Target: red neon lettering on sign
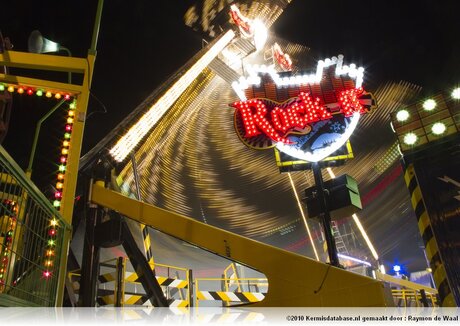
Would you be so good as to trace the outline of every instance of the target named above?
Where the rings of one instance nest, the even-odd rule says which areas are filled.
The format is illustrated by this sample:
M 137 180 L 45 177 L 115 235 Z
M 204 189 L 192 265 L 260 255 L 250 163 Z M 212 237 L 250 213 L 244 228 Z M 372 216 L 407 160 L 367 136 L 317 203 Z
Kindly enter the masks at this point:
M 294 143 L 288 139 L 287 135 L 295 129 L 303 129 L 312 123 L 323 120 L 327 120 L 333 118 L 329 108 L 321 104 L 320 99 L 318 98 L 313 99 L 309 93 L 300 93 L 296 101 L 284 108 L 277 106 L 270 110 L 266 106 L 262 100 L 256 99 L 236 102 L 231 105 L 238 110 L 241 116 L 245 132 L 245 137 L 249 138 L 264 134 L 274 141 L 289 144 Z M 363 114 L 367 112 L 366 108 L 359 102 L 359 95 L 363 93 L 363 88 L 345 90 L 340 93 L 337 114 L 341 113 L 348 117 L 352 116 L 356 112 Z

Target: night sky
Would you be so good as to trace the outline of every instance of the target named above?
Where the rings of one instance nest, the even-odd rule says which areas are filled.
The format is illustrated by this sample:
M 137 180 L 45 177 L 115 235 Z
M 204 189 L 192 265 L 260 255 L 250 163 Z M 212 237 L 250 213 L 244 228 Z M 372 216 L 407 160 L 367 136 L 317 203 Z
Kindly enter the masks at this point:
M 348 2 L 335 0 L 317 1 L 294 0 L 274 25 L 271 30 L 279 36 L 293 42 L 308 46 L 320 59 L 343 53 L 348 62 L 356 62 L 366 68 L 365 84 L 368 89 L 375 89 L 381 82 L 405 80 L 422 86 L 427 94 L 449 87 L 458 82 L 460 67 L 457 60 L 460 56 L 460 44 L 454 40 L 460 31 L 460 20 L 456 19 L 455 1 L 392 1 L 361 0 Z M 99 38 L 89 111 L 82 153 L 88 151 L 110 130 L 116 125 L 154 89 L 201 48 L 201 37 L 183 24 L 183 14 L 194 1 L 131 1 L 111 0 L 105 1 Z M 46 37 L 58 42 L 72 51 L 73 56 L 84 57 L 90 45 L 97 1 L 86 0 L 73 2 L 46 0 L 38 2 L 11 1 L 7 3 L 0 22 L 0 29 L 4 36 L 10 37 L 16 51 L 27 51 L 27 40 L 31 31 L 37 29 Z M 9 150 L 22 166 L 26 167 L 36 121 L 52 107 L 51 101 L 17 98 L 15 104 L 9 135 L 3 145 Z M 37 162 L 49 160 L 49 155 L 46 151 L 51 139 L 60 138 L 61 130 L 53 132 L 53 127 L 60 118 L 58 112 L 45 123 L 39 144 Z M 45 168 L 36 181 L 43 186 L 54 171 Z M 61 75 L 61 80 L 66 81 L 66 75 Z
M 454 1 L 436 1 L 432 0 L 410 1 L 391 0 L 387 1 L 364 0 L 352 1 L 325 0 L 321 1 L 294 0 L 274 25 L 271 31 L 287 40 L 310 47 L 319 59 L 343 53 L 347 62 L 354 62 L 366 68 L 365 84 L 370 91 L 384 82 L 405 80 L 423 87 L 423 93 L 431 94 L 459 83 L 460 69 L 458 62 L 460 47 L 457 38 L 460 31 L 460 22 Z M 201 48 L 201 37 L 183 24 L 183 14 L 193 1 L 139 1 L 105 0 L 89 106 L 82 154 L 89 150 L 170 75 L 178 69 Z M 41 1 L 10 1 L 2 6 L 0 28 L 3 35 L 10 38 L 16 51 L 27 51 L 27 40 L 31 31 L 37 29 L 47 38 L 57 41 L 71 50 L 75 57 L 85 57 L 90 44 L 97 0 L 67 1 L 45 0 Z M 10 130 L 3 145 L 24 169 L 27 165 L 35 124 L 55 103 L 50 100 L 15 96 Z M 61 116 L 58 111 L 45 123 L 40 139 L 33 178 L 46 193 L 55 180 L 55 163 L 58 159 L 58 140 L 62 138 Z M 65 81 L 67 75 L 58 75 L 58 79 Z

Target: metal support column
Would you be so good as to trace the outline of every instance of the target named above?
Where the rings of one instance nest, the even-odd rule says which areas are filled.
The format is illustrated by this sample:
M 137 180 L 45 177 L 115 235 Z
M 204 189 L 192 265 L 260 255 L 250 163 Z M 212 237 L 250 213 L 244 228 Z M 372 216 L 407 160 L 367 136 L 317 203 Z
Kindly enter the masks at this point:
M 125 265 L 125 258 L 123 257 L 119 257 L 117 258 L 116 269 L 117 274 L 116 279 L 116 284 L 115 295 L 114 306 L 117 307 L 122 307 L 124 303 L 124 287 Z
M 168 307 L 169 305 L 158 282 L 145 257 L 138 247 L 136 242 L 131 233 L 125 220 L 120 215 L 123 241 L 123 246 L 138 277 L 139 282 L 142 283 L 148 297 L 155 307 Z
M 99 264 L 100 248 L 95 245 L 95 228 L 99 220 L 100 208 L 94 204 L 89 202 L 87 210 L 86 225 L 82 263 L 81 272 L 79 303 L 79 307 L 94 307 L 96 303 L 97 289 L 97 284 L 99 272 Z M 90 187 L 91 187 L 93 183 L 91 178 Z M 91 199 L 91 196 L 86 197 Z
M 188 289 L 188 295 L 189 307 L 193 307 L 194 305 L 193 297 L 194 295 L 193 289 L 194 291 L 194 285 L 193 274 L 191 269 L 190 269 L 188 270 L 187 271 Z
M 329 210 L 324 192 L 323 180 L 322 178 L 321 169 L 318 163 L 314 162 L 312 166 L 317 192 L 317 197 L 320 207 L 320 214 L 323 225 L 327 246 L 330 264 L 337 267 L 340 267 L 335 241 L 334 237 L 332 233 L 331 223 L 331 219 Z

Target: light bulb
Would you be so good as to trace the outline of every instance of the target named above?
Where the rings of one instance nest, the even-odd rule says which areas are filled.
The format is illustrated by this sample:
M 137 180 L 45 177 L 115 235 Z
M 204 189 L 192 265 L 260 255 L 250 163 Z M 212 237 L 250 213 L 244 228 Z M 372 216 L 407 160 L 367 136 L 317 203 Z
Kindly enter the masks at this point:
M 434 124 L 433 125 L 431 129 L 434 134 L 439 135 L 444 133 L 446 129 L 445 123 L 438 122 Z
M 413 133 L 412 132 L 407 134 L 404 137 L 404 143 L 408 145 L 414 145 L 417 140 L 417 136 Z
M 458 87 L 454 89 L 451 94 L 452 98 L 457 99 L 457 100 L 460 99 L 460 87 Z
M 401 122 L 406 121 L 409 117 L 409 113 L 408 111 L 403 109 L 403 110 L 398 111 L 396 115 L 396 119 Z
M 433 99 L 429 99 L 427 100 L 423 103 L 423 107 L 426 111 L 430 111 L 434 109 L 436 107 L 436 103 Z

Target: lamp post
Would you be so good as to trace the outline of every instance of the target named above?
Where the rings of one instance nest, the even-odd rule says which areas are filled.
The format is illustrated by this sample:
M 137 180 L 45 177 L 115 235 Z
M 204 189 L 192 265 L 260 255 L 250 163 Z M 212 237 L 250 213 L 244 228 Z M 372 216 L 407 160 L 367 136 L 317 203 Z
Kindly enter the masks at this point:
M 331 230 L 331 219 L 329 209 L 326 198 L 324 192 L 323 180 L 321 173 L 321 168 L 317 162 L 313 162 L 312 166 L 316 187 L 316 191 L 320 209 L 320 213 L 326 240 L 329 259 L 331 265 L 333 266 L 340 267 L 340 264 L 337 251 L 335 240 Z

